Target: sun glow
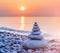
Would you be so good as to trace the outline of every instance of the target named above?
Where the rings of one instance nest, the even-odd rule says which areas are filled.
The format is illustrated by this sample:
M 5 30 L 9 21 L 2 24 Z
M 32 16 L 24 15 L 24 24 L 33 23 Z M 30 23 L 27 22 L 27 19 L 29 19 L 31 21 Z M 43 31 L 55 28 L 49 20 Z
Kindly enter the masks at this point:
M 22 5 L 20 8 L 21 11 L 24 11 L 25 9 L 24 5 L 23 7 Z

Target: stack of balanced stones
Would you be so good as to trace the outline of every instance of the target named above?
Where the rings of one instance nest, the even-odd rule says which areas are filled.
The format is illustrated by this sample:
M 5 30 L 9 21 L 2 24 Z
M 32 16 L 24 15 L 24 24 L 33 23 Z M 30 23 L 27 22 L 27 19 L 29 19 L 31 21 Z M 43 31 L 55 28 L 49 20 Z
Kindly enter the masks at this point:
M 28 35 L 28 40 L 25 40 L 23 46 L 25 49 L 36 49 L 43 48 L 47 48 L 48 46 L 48 45 L 44 38 L 41 34 L 40 28 L 39 27 L 37 23 L 38 22 L 35 22 L 31 33 Z

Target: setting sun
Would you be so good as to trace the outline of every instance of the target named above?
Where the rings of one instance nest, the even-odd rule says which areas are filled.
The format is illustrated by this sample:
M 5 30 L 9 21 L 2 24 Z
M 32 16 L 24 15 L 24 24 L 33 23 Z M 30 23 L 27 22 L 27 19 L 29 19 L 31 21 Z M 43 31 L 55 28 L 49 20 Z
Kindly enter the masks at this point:
M 23 7 L 22 5 L 20 8 L 21 11 L 24 11 L 25 9 L 24 5 Z

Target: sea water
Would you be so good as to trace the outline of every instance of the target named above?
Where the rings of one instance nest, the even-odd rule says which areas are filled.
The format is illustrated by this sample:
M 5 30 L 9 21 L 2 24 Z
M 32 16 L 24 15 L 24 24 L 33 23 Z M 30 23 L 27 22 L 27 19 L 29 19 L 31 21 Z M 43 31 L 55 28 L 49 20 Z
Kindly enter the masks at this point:
M 37 22 L 39 27 L 40 27 L 41 32 L 46 34 L 45 35 L 49 34 L 48 35 L 48 36 L 51 40 L 51 38 L 54 39 L 60 39 L 60 18 L 58 17 L 26 17 L 22 16 L 20 17 L 0 17 L 0 27 L 6 27 L 14 29 L 27 31 L 31 31 L 33 26 L 34 22 Z M 52 38 L 49 37 L 50 35 L 51 37 Z

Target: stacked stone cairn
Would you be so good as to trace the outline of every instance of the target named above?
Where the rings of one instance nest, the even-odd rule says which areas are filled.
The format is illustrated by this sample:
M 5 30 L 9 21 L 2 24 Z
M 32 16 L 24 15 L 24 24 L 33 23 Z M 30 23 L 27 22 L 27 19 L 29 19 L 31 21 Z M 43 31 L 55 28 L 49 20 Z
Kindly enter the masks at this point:
M 48 45 L 46 41 L 41 33 L 40 29 L 37 23 L 38 22 L 35 22 L 31 33 L 28 35 L 28 40 L 25 40 L 23 44 L 23 48 L 27 50 L 28 49 L 32 49 L 33 50 L 43 48 L 48 48 Z

